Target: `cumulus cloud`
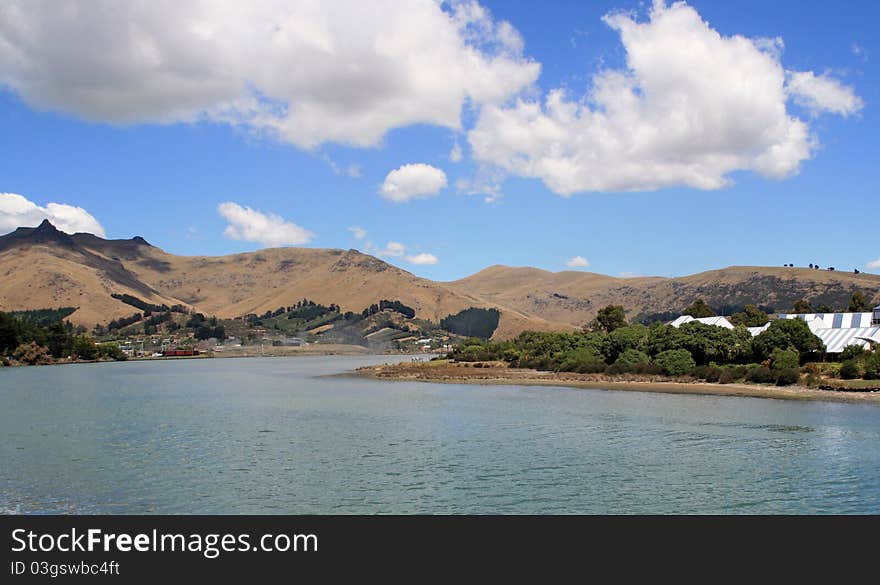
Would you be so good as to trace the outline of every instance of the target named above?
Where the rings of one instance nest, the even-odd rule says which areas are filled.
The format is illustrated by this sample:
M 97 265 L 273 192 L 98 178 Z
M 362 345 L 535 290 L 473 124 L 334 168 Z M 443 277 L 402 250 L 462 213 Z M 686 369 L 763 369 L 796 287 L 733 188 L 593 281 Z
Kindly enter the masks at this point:
M 81 232 L 89 233 L 105 238 L 105 231 L 97 219 L 81 207 L 66 204 L 50 202 L 44 207 L 40 206 L 21 195 L 13 193 L 0 193 L 0 234 L 12 231 L 18 227 L 34 227 L 40 224 L 44 219 L 48 219 L 57 229 L 70 234 Z
M 414 199 L 431 197 L 435 195 L 448 184 L 445 172 L 440 169 L 427 164 L 416 163 L 404 165 L 388 173 L 379 191 L 382 197 L 395 202 L 404 202 Z
M 585 268 L 590 266 L 589 261 L 585 258 L 581 256 L 575 256 L 566 261 L 565 265 L 569 267 L 576 268 Z
M 435 255 L 428 253 L 418 253 L 420 254 L 406 256 L 405 258 L 409 263 L 417 265 L 433 265 L 437 264 L 439 260 Z
M 577 192 L 653 190 L 674 185 L 715 190 L 730 185 L 730 172 L 748 170 L 772 179 L 783 179 L 798 172 L 801 162 L 810 158 L 818 143 L 806 123 L 788 112 L 788 99 L 804 101 L 817 111 L 850 114 L 862 106 L 853 91 L 830 78 L 806 72 L 787 72 L 781 64 L 782 41 L 720 35 L 683 1 L 667 6 L 664 0 L 655 0 L 647 21 L 637 21 L 631 14 L 608 14 L 603 20 L 619 34 L 626 56 L 626 69 L 603 69 L 595 75 L 585 99 L 575 99 L 562 89 L 551 90 L 542 101 L 519 99 L 509 105 L 495 103 L 484 106 L 468 138 L 475 160 L 510 174 L 541 179 L 552 191 L 566 196 Z
M 844 86 L 838 81 L 825 74 L 817 76 L 812 72 L 791 72 L 787 86 L 789 94 L 793 96 L 795 102 L 817 114 L 826 111 L 845 116 L 849 116 L 861 110 L 864 104 L 851 87 Z
M 880 270 L 880 258 L 877 259 L 872 261 L 871 261 L 866 264 L 866 267 L 871 270 Z
M 218 205 L 218 212 L 227 220 L 228 224 L 224 231 L 224 235 L 231 239 L 258 243 L 271 247 L 307 244 L 314 237 L 313 233 L 272 213 L 266 214 L 248 207 L 243 207 L 233 202 L 225 202 Z
M 416 265 L 433 265 L 439 262 L 438 258 L 434 255 L 429 253 L 407 254 L 407 246 L 399 242 L 389 241 L 382 249 L 371 242 L 365 243 L 365 251 L 370 254 L 380 257 L 389 258 L 403 258 L 406 262 Z
M 62 4 L 48 0 L 6 0 L 0 13 L 0 80 L 33 107 L 68 112 L 85 119 L 123 124 L 191 122 L 204 119 L 243 126 L 304 148 L 313 148 L 325 142 L 374 147 L 390 129 L 422 123 L 459 129 L 463 103 L 500 103 L 532 84 L 539 75 L 541 65 L 523 56 L 523 39 L 509 23 L 497 20 L 474 0 L 447 3 L 397 0 L 315 2 L 310 0 L 229 2 L 158 0 L 120 3 L 82 0 Z
M 356 226 L 352 226 L 346 229 L 351 232 L 355 239 L 361 240 L 365 238 L 367 234 L 367 231 L 360 227 Z

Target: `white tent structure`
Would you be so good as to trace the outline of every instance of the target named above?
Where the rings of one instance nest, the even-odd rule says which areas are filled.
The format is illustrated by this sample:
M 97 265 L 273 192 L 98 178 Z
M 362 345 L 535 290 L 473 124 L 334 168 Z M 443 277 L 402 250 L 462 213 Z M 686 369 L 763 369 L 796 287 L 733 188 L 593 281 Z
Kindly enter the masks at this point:
M 717 317 L 695 318 L 689 315 L 681 315 L 669 324 L 677 328 L 686 323 L 693 322 L 699 322 L 708 325 L 720 326 L 729 329 L 735 329 L 734 325 L 729 322 L 725 317 Z
M 800 319 L 806 322 L 811 331 L 822 340 L 828 353 L 840 353 L 848 346 L 853 345 L 870 348 L 872 344 L 880 344 L 880 305 L 873 312 L 847 313 L 778 314 L 778 319 Z M 724 317 L 695 318 L 688 315 L 682 315 L 669 324 L 675 327 L 694 321 L 734 330 L 734 326 Z M 761 327 L 748 327 L 749 334 L 757 336 L 768 328 L 769 322 Z

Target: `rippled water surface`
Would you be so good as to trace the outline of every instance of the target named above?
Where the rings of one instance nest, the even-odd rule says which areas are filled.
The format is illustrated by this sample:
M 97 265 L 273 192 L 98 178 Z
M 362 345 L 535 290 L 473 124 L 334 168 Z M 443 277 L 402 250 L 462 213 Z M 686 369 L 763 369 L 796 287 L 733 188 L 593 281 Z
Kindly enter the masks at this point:
M 809 513 L 880 513 L 880 408 L 875 406 L 512 386 L 471 386 L 379 381 L 327 376 L 390 357 L 326 357 L 193 360 L 74 365 L 0 370 L 0 511 L 8 513 Z

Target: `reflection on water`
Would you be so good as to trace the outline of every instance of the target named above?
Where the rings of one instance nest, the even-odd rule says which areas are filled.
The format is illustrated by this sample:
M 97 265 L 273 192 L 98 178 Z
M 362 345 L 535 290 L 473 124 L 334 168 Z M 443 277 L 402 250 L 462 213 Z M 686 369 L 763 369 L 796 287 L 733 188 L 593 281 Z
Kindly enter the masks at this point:
M 534 387 L 438 385 L 325 376 L 389 357 L 322 357 L 134 362 L 0 370 L 0 512 L 51 513 L 880 513 L 880 407 L 859 405 Z

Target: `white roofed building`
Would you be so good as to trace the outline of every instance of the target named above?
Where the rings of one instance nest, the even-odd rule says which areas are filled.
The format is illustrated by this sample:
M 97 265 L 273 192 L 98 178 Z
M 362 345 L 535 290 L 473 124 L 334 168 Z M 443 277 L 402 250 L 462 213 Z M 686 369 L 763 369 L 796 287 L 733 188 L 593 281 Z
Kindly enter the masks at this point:
M 693 322 L 699 322 L 707 325 L 711 325 L 723 327 L 727 329 L 735 329 L 734 325 L 731 323 L 724 317 L 714 316 L 716 317 L 695 318 L 689 315 L 681 315 L 669 324 L 677 328 L 686 323 Z

